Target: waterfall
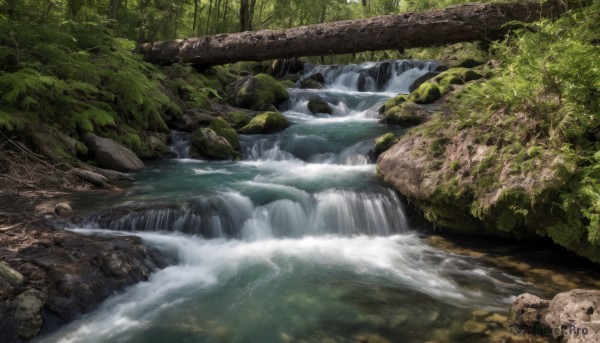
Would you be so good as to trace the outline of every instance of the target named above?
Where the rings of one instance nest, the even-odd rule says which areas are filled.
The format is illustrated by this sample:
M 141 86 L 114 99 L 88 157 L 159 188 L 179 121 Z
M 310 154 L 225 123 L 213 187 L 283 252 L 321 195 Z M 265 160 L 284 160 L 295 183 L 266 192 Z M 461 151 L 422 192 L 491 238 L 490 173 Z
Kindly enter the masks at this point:
M 170 135 L 170 139 L 171 143 L 170 147 L 171 151 L 175 154 L 177 158 L 182 159 L 190 158 L 189 157 L 190 142 L 187 138 L 188 133 L 176 131 L 172 131 Z
M 304 77 L 309 77 L 312 75 L 319 73 L 324 77 L 326 87 L 346 91 L 371 92 L 410 93 L 409 88 L 418 78 L 428 73 L 435 73 L 438 67 L 438 63 L 434 61 L 410 60 L 391 60 L 382 62 L 368 62 L 356 65 L 339 66 L 335 65 L 324 66 L 307 64 L 304 68 Z
M 359 192 L 332 190 L 310 195 L 306 202 L 296 199 L 280 199 L 261 205 L 254 204 L 251 199 L 236 192 L 224 192 L 218 195 L 190 200 L 181 205 L 171 204 L 160 205 L 156 204 L 149 205 L 141 204 L 112 208 L 98 212 L 87 217 L 83 222 L 85 228 L 101 228 L 119 231 L 173 231 L 210 238 L 230 238 L 247 239 L 293 237 L 300 237 L 308 235 L 338 234 L 343 235 L 361 234 L 378 235 L 388 235 L 407 231 L 408 225 L 401 201 L 393 191 L 383 189 L 378 192 Z

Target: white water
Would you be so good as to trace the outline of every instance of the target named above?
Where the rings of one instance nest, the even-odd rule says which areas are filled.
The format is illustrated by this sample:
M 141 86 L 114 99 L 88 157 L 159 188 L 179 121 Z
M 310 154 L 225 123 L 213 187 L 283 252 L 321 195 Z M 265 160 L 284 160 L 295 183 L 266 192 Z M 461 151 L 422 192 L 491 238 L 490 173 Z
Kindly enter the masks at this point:
M 183 159 L 156 165 L 137 175 L 138 182 L 122 196 L 111 200 L 116 207 L 89 216 L 82 234 L 137 234 L 154 254 L 172 262 L 171 266 L 155 272 L 149 280 L 109 299 L 99 309 L 40 341 L 45 342 L 231 342 L 257 343 L 276 342 L 347 342 L 362 332 L 376 333 L 394 342 L 424 342 L 437 329 L 458 327 L 454 341 L 471 342 L 481 337 L 466 335 L 456 323 L 469 319 L 472 308 L 505 309 L 512 296 L 528 287 L 518 278 L 470 259 L 437 250 L 424 243 L 418 235 L 411 234 L 401 198 L 377 179 L 373 154 L 374 138 L 392 129 L 377 123 L 377 107 L 397 92 L 405 92 L 414 80 L 435 67 L 434 62 L 397 62 L 341 67 L 321 66 L 306 73 L 321 72 L 325 76 L 328 90 L 290 90 L 291 99 L 281 108 L 293 125 L 279 134 L 241 136 L 243 159 L 238 162 L 217 162 Z M 308 99 L 318 97 L 332 105 L 333 115 L 313 115 L 307 108 Z M 181 157 L 187 157 L 183 136 L 176 134 L 173 139 L 175 152 Z

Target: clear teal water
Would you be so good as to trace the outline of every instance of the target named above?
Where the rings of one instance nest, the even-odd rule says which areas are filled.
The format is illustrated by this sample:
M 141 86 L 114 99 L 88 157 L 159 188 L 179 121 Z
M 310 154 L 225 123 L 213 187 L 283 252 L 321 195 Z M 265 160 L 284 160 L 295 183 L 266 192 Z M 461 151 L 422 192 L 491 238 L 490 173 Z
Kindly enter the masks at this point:
M 336 88 L 317 91 L 291 90 L 292 100 L 282 108 L 292 123 L 289 129 L 274 135 L 242 136 L 244 158 L 240 161 L 173 160 L 150 164 L 146 170 L 135 175 L 137 181 L 122 193 L 109 196 L 81 198 L 77 203 L 91 211 L 112 206 L 129 206 L 143 210 L 91 216 L 86 228 L 77 231 L 87 234 L 135 234 L 141 236 L 148 247 L 174 259 L 176 263 L 154 273 L 148 281 L 132 287 L 106 301 L 99 309 L 40 341 L 45 342 L 320 342 L 350 342 L 362 335 L 377 335 L 391 342 L 420 342 L 441 337 L 457 342 L 477 342 L 486 335 L 465 333 L 461 323 L 471 318 L 471 309 L 480 308 L 505 313 L 513 296 L 532 288 L 519 277 L 469 258 L 432 248 L 410 230 L 401 201 L 395 193 L 382 184 L 375 172 L 374 160 L 369 155 L 374 138 L 391 130 L 401 135 L 403 128 L 391 128 L 378 123 L 375 108 L 392 95 L 388 93 L 359 93 L 346 90 L 348 80 L 338 80 Z M 334 106 L 334 115 L 311 115 L 305 107 L 309 97 L 321 96 Z M 412 71 L 416 77 L 424 71 Z

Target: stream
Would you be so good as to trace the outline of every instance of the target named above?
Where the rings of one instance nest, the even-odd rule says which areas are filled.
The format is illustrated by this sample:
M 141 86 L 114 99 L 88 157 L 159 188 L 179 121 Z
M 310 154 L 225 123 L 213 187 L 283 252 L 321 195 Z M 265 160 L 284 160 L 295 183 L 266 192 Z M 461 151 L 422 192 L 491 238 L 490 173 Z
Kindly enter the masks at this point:
M 403 199 L 378 178 L 373 154 L 374 138 L 391 131 L 400 136 L 406 129 L 379 124 L 377 108 L 397 93 L 406 93 L 416 78 L 436 69 L 435 61 L 395 61 L 348 66 L 308 66 L 306 76 L 318 71 L 324 75 L 327 88 L 322 90 L 289 89 L 290 100 L 279 108 L 292 125 L 278 134 L 241 136 L 242 157 L 240 161 L 208 161 L 187 159 L 185 136 L 175 132 L 173 149 L 183 158 L 149 164 L 145 170 L 134 175 L 137 181 L 120 194 L 80 199 L 91 213 L 77 233 L 109 235 L 139 235 L 148 247 L 167 267 L 157 270 L 150 279 L 111 297 L 98 309 L 38 341 L 43 342 L 317 342 L 480 342 L 492 332 L 509 332 L 507 319 L 480 319 L 484 329 L 472 327 L 475 310 L 488 315 L 506 316 L 514 296 L 526 292 L 549 295 L 529 274 L 507 265 L 437 247 L 413 229 L 404 208 Z M 328 102 L 334 114 L 313 115 L 306 106 L 313 96 Z

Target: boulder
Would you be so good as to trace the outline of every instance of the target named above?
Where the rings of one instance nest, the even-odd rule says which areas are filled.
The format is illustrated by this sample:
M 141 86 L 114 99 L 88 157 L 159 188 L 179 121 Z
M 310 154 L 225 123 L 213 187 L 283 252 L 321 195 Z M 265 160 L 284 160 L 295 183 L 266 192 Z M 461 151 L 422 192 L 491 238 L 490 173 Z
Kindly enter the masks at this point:
M 234 149 L 238 150 L 240 146 L 239 141 L 239 137 L 236 131 L 230 125 L 227 121 L 222 118 L 216 118 L 209 126 L 210 130 L 211 129 L 220 136 L 226 139 L 229 143 Z
M 438 75 L 438 73 L 434 72 L 427 72 L 427 73 L 423 75 L 416 79 L 413 83 L 409 88 L 409 91 L 412 92 L 418 88 L 419 88 L 420 85 Z
M 69 136 L 47 125 L 38 125 L 40 126 L 31 127 L 24 130 L 24 134 L 29 138 L 36 151 L 56 162 L 64 160 L 71 160 L 76 159 L 78 153 L 84 154 L 87 153 L 87 148 L 84 144 Z
M 300 83 L 299 88 L 306 89 L 321 89 L 325 88 L 324 85 L 325 81 L 324 76 L 320 73 L 316 73 L 312 75 L 311 75 L 305 79 L 300 79 Z
M 391 108 L 399 105 L 407 101 L 408 100 L 408 96 L 404 94 L 398 94 L 398 95 L 392 98 L 385 103 L 380 109 L 380 113 L 382 113 L 382 114 L 387 110 Z
M 249 76 L 239 79 L 228 86 L 227 89 L 230 103 L 234 106 L 259 111 L 263 111 L 276 110 L 276 106 L 289 98 L 287 90 L 281 83 L 270 76 L 265 74 L 261 74 L 254 76 Z
M 27 339 L 35 337 L 40 330 L 43 324 L 42 311 L 41 311 L 44 304 L 40 298 L 41 297 L 40 292 L 32 289 L 30 289 L 18 295 L 15 301 L 16 303 L 15 308 L 14 317 L 18 324 L 16 332 L 19 337 Z
M 414 91 L 410 94 L 409 99 L 413 102 L 419 104 L 430 104 L 434 102 L 442 97 L 442 93 L 437 85 L 431 82 L 426 82 L 421 85 Z
M 314 98 L 309 100 L 308 105 L 308 109 L 314 114 L 322 113 L 325 114 L 332 114 L 333 112 L 332 108 L 330 107 L 328 103 L 318 98 Z
M 54 212 L 58 217 L 64 217 L 69 215 L 73 213 L 73 211 L 69 203 L 65 202 L 62 202 L 55 205 Z
M 585 290 L 577 289 L 571 291 L 557 294 L 552 300 L 546 300 L 527 293 L 518 296 L 512 305 L 511 316 L 514 325 L 525 325 L 530 327 L 541 326 L 548 328 L 548 332 L 552 334 L 555 338 L 567 343 L 588 343 L 600 341 L 600 290 Z
M 375 139 L 375 156 L 377 157 L 382 153 L 389 149 L 393 144 L 395 139 L 395 137 L 393 133 L 389 132 Z
M 190 152 L 194 155 L 199 155 L 214 159 L 219 159 L 224 160 L 233 158 L 235 155 L 235 151 L 229 142 L 223 137 L 219 136 L 216 132 L 209 128 L 200 128 L 189 136 L 193 148 Z
M 84 141 L 94 155 L 94 158 L 102 168 L 124 172 L 138 171 L 144 168 L 144 164 L 132 151 L 121 145 L 107 138 L 102 138 L 90 133 L 87 133 L 82 136 Z
M 239 132 L 243 134 L 264 134 L 278 132 L 283 130 L 287 128 L 289 124 L 288 120 L 281 114 L 277 112 L 267 112 L 253 118 L 249 124 L 241 128 Z
M 227 122 L 231 125 L 230 126 L 237 130 L 248 124 L 249 124 L 252 119 L 253 118 L 249 115 L 243 112 L 239 111 L 232 111 L 227 113 L 226 118 Z
M 382 122 L 387 124 L 408 126 L 421 124 L 427 120 L 430 116 L 429 112 L 422 107 L 410 101 L 407 101 L 384 111 L 383 115 Z

